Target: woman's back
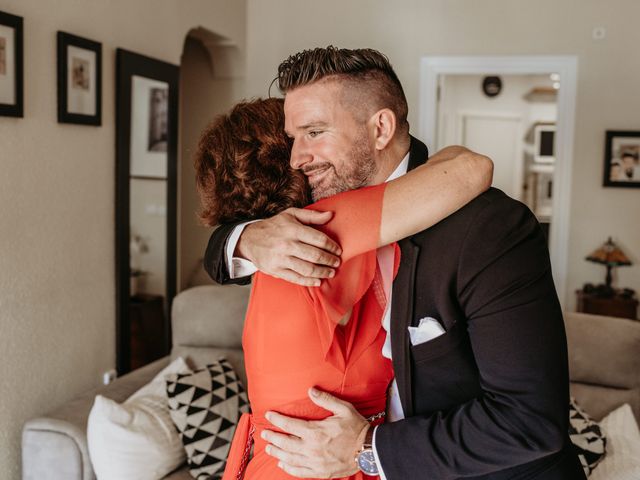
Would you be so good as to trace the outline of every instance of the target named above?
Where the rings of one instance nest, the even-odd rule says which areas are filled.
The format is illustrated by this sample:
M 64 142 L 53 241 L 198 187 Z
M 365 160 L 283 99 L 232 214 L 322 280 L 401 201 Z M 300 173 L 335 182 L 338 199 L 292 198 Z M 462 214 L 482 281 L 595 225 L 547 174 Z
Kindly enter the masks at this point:
M 290 416 L 311 420 L 323 419 L 332 414 L 313 403 L 308 396 L 308 389 L 313 386 L 352 403 L 364 417 L 375 416 L 384 412 L 386 405 L 386 392 L 393 375 L 391 362 L 381 355 L 385 337 L 382 321 L 386 303 L 376 259 L 376 253 L 384 185 L 339 195 L 314 204 L 312 208 L 334 211 L 334 217 L 324 229 L 343 246 L 343 262 L 334 277 L 316 288 L 301 287 L 262 273 L 255 274 L 245 325 L 243 344 L 252 414 L 238 427 L 224 479 L 236 477 L 249 450 L 251 435 L 255 443 L 254 454 L 247 467 L 245 478 L 253 480 L 293 478 L 277 467 L 277 460 L 263 452 L 266 444 L 259 435 L 264 428 L 276 429 L 263 418 L 266 411 L 275 411 Z M 397 246 L 387 247 L 395 258 L 397 267 L 399 256 Z M 339 321 L 347 314 L 350 320 L 342 327 Z M 359 474 L 351 478 L 369 478 Z

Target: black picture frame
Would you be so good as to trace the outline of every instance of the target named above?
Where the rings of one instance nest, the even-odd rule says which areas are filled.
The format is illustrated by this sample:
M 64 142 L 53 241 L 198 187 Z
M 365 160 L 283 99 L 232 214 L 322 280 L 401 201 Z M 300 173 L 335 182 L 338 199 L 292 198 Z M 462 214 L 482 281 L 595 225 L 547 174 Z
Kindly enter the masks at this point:
M 132 112 L 132 77 L 139 76 L 164 82 L 169 85 L 168 101 L 167 154 L 167 181 L 166 264 L 166 291 L 165 302 L 166 320 L 164 326 L 164 353 L 169 354 L 172 345 L 171 322 L 171 305 L 176 293 L 177 261 L 177 167 L 179 66 L 122 49 L 116 49 L 116 206 L 115 210 L 116 238 L 116 367 L 119 376 L 130 371 L 131 359 L 131 322 L 129 303 L 131 299 L 130 282 L 131 269 L 130 264 L 130 192 Z
M 23 72 L 24 65 L 23 58 L 23 17 L 10 14 L 6 12 L 0 11 L 0 25 L 14 29 L 15 32 L 14 37 L 14 91 L 15 103 L 0 103 L 0 116 L 17 117 L 24 117 Z
M 635 188 L 640 188 L 640 131 L 631 131 L 609 130 L 606 132 L 603 186 L 608 187 Z
M 100 126 L 102 117 L 102 47 L 101 43 L 74 35 L 67 32 L 57 31 L 57 89 L 58 105 L 57 114 L 59 123 L 65 123 Z M 95 61 L 93 77 L 88 76 L 95 79 L 94 99 L 95 114 L 87 114 L 76 112 L 70 112 L 68 109 L 68 102 L 70 94 L 68 87 L 68 77 L 70 73 L 68 67 L 68 47 L 71 46 L 95 53 Z M 89 83 L 89 79 L 87 79 L 87 88 L 90 88 Z

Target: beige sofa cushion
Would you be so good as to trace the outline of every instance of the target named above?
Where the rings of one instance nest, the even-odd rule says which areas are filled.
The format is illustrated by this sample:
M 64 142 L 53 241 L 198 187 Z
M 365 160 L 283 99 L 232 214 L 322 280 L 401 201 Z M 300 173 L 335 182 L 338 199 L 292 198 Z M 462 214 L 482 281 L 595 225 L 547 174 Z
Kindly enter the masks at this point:
M 568 340 L 571 392 L 578 400 L 581 406 L 593 417 L 598 420 L 615 408 L 625 403 L 630 403 L 636 418 L 640 418 L 640 322 L 621 318 L 565 312 L 565 321 Z
M 226 356 L 245 386 L 247 381 L 241 344 L 244 319 L 250 292 L 250 286 L 223 285 L 208 285 L 195 287 L 184 291 L 174 298 L 172 309 L 173 346 L 171 354 L 172 359 L 180 357 L 187 358 L 192 369 L 204 368 L 208 363 Z

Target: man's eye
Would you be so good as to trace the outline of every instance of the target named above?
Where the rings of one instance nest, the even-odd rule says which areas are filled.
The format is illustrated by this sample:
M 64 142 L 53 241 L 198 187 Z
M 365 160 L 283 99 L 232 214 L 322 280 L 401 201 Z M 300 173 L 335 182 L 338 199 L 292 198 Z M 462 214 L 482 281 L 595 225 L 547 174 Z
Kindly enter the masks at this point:
M 320 131 L 309 131 L 309 133 L 308 133 L 311 138 L 313 138 L 317 136 L 321 133 L 323 133 Z

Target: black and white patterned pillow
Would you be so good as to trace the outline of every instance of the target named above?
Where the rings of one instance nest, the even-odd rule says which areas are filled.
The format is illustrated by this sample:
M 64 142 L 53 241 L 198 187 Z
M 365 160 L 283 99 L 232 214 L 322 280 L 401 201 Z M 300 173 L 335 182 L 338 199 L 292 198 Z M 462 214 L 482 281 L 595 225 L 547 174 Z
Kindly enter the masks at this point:
M 178 430 L 187 455 L 187 462 L 191 475 L 198 480 L 221 478 L 237 423 L 241 414 L 250 411 L 246 393 L 233 368 L 225 358 L 194 372 L 183 374 L 173 374 L 167 377 L 166 386 L 171 417 Z
M 584 412 L 577 404 L 574 398 L 570 398 L 569 418 L 570 422 L 569 429 L 570 438 L 578 454 L 582 466 L 587 477 L 600 461 L 604 458 L 606 451 L 606 439 L 599 425 Z

